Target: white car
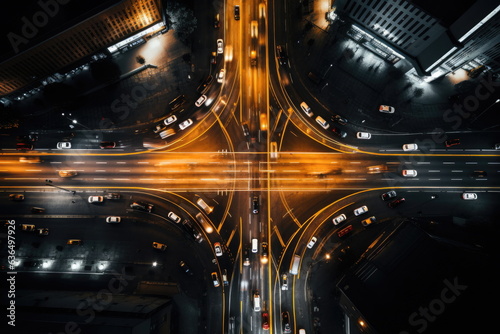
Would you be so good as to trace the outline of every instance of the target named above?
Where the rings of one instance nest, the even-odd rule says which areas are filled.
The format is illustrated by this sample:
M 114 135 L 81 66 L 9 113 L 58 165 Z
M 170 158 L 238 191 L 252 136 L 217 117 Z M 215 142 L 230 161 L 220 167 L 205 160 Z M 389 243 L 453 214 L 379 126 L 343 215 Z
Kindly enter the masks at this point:
M 368 208 L 367 206 L 364 206 L 360 207 L 354 210 L 355 217 L 356 216 L 358 216 L 367 212 L 368 212 Z
M 333 217 L 333 221 L 332 219 L 334 225 L 337 225 L 346 220 L 346 215 L 344 214 L 342 214 L 334 218 Z
M 179 124 L 179 128 L 182 130 L 186 129 L 187 128 L 193 124 L 193 121 L 190 119 L 188 119 L 183 122 Z
M 180 223 L 181 219 L 179 216 L 172 212 L 169 212 L 167 216 L 168 216 L 168 218 L 172 220 L 172 221 L 176 223 Z
M 219 242 L 215 242 L 217 243 L 214 243 L 214 248 L 216 256 L 222 256 L 223 254 L 221 246 Z
M 317 240 L 317 238 L 316 237 L 312 237 L 307 246 L 307 248 L 312 249 L 315 244 Z
M 111 216 L 106 218 L 106 223 L 120 223 L 121 221 L 121 217 Z
M 203 95 L 198 98 L 199 99 L 195 102 L 195 106 L 197 107 L 200 107 L 202 104 L 206 102 L 207 98 L 207 96 L 205 95 Z
M 476 200 L 477 198 L 477 194 L 475 193 L 463 193 L 462 196 L 463 199 L 466 200 Z
M 407 177 L 416 177 L 417 175 L 417 171 L 415 170 L 402 170 L 402 176 Z
M 217 81 L 218 83 L 222 83 L 224 79 L 225 73 L 225 69 L 221 69 L 219 72 L 219 74 L 217 76 Z
M 308 105 L 304 102 L 303 101 L 300 105 L 301 108 L 307 116 L 312 117 L 313 115 L 313 113 Z
M 395 108 L 391 106 L 384 105 L 380 105 L 379 107 L 379 111 L 385 113 L 393 113 L 395 112 Z
M 403 151 L 416 151 L 418 149 L 418 145 L 414 143 L 410 143 L 412 144 L 404 144 L 402 147 Z
M 90 203 L 102 203 L 104 199 L 103 196 L 89 196 L 88 201 Z
M 363 132 L 357 132 L 357 138 L 360 139 L 370 139 L 371 137 L 371 133 Z
M 177 121 L 177 117 L 174 115 L 173 115 L 169 117 L 164 120 L 164 124 L 167 126 Z
M 57 145 L 57 149 L 70 149 L 71 147 L 71 143 L 69 142 L 58 142 Z
M 222 39 L 218 39 L 217 42 L 217 52 L 218 54 L 222 54 L 223 52 L 223 41 Z

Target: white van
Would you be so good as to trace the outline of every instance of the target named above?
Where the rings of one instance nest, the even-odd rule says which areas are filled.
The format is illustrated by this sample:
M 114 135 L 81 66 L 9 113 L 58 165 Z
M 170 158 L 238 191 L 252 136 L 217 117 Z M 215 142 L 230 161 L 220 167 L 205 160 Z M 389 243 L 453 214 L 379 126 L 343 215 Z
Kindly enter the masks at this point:
M 316 118 L 316 122 L 321 125 L 324 129 L 328 129 L 330 125 L 329 123 L 320 116 L 317 116 Z
M 255 290 L 254 294 L 253 299 L 254 310 L 255 312 L 259 312 L 261 310 L 260 301 L 260 296 L 257 290 L 256 292 Z
M 200 198 L 197 200 L 197 204 L 207 213 L 205 214 L 209 214 L 213 211 L 213 207 L 209 206 L 202 198 Z
M 257 253 L 258 251 L 258 239 L 254 238 L 252 240 L 252 253 Z

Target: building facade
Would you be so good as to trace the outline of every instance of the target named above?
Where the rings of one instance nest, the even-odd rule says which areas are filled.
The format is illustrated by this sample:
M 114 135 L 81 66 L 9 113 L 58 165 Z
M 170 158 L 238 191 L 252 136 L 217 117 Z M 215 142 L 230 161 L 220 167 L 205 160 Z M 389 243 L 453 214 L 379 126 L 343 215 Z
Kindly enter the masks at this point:
M 500 6 L 497 1 L 483 0 L 456 3 L 447 0 L 435 4 L 436 8 L 430 7 L 428 2 L 417 0 L 338 0 L 333 3 L 336 14 L 352 23 L 351 36 L 385 59 L 394 63 L 405 57 L 414 67 L 413 74 L 431 80 L 460 68 L 470 70 L 479 66 L 484 66 L 494 72 L 500 71 L 499 61 L 500 49 Z
M 23 36 L 11 34 L 9 38 L 12 48 L 16 51 L 14 55 L 0 63 L 0 97 L 11 94 L 21 89 L 39 86 L 42 81 L 61 70 L 70 66 L 125 39 L 130 38 L 142 31 L 152 30 L 157 31 L 164 28 L 164 16 L 160 0 L 126 0 L 112 2 L 105 8 L 96 13 L 94 8 L 85 13 L 74 13 L 75 23 L 61 31 L 40 42 L 32 47 L 22 50 Z

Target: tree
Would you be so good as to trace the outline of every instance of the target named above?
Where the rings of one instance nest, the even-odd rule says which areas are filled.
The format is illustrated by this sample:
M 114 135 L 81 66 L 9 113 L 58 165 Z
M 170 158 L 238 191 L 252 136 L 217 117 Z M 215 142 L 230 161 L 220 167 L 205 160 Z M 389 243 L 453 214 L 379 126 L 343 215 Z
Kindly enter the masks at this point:
M 174 30 L 177 36 L 183 43 L 187 43 L 191 35 L 197 27 L 197 20 L 193 13 L 193 11 L 176 2 L 168 2 L 166 12 L 166 19 L 169 26 L 172 30 Z

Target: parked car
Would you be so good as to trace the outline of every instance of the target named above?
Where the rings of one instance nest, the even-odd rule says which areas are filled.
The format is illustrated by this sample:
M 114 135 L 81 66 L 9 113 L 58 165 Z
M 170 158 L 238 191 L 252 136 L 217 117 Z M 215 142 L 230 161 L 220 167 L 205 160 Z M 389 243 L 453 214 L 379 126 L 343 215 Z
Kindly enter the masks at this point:
M 38 228 L 37 230 L 37 234 L 41 236 L 44 236 L 49 235 L 49 229 L 47 228 Z
M 205 95 L 201 95 L 197 100 L 195 103 L 196 108 L 197 107 L 201 107 L 200 106 L 207 101 L 207 96 Z
M 418 150 L 418 145 L 414 143 L 410 143 L 412 144 L 404 144 L 402 147 L 403 151 L 414 151 Z
M 450 139 L 445 141 L 445 146 L 447 147 L 451 147 L 457 145 L 461 144 L 460 143 L 460 139 L 456 138 L 454 139 Z
M 371 133 L 363 132 L 357 132 L 357 138 L 360 139 L 371 139 Z
M 177 119 L 176 115 L 172 115 L 168 117 L 163 121 L 163 122 L 165 126 L 167 126 L 171 124 L 172 124 L 177 121 Z
M 342 222 L 346 220 L 346 216 L 345 214 L 341 214 L 339 215 L 332 220 L 334 225 L 338 225 Z
M 223 83 L 225 75 L 225 69 L 221 69 L 218 74 L 217 77 L 217 82 L 219 83 Z
M 169 212 L 167 215 L 167 217 L 175 223 L 179 223 L 181 222 L 181 218 L 179 216 L 172 212 Z
M 368 212 L 368 208 L 367 206 L 364 206 L 360 207 L 354 210 L 354 215 L 357 216 L 358 216 L 367 212 Z
M 462 195 L 462 199 L 467 200 L 476 200 L 477 198 L 477 194 L 475 193 L 463 193 Z
M 406 170 L 402 170 L 402 176 L 407 177 L 416 177 L 417 175 L 417 171 L 415 170 L 408 170 L 404 169 Z
M 388 203 L 388 207 L 393 208 L 394 208 L 405 202 L 405 198 L 400 198 L 396 199 Z
M 317 238 L 313 236 L 309 242 L 307 246 L 307 248 L 312 249 L 317 241 Z
M 121 217 L 115 216 L 110 216 L 106 218 L 106 223 L 120 223 L 121 221 Z
M 116 146 L 116 142 L 112 141 L 102 141 L 100 144 L 100 148 L 102 149 L 106 149 L 115 148 Z
M 9 196 L 9 200 L 16 201 L 23 201 L 25 198 L 23 194 L 10 194 Z
M 221 39 L 217 39 L 217 52 L 218 54 L 222 54 L 223 52 L 223 40 Z
M 395 112 L 395 108 L 391 106 L 384 105 L 380 105 L 379 107 L 379 111 L 383 113 L 393 113 Z
M 36 229 L 35 225 L 31 224 L 23 224 L 19 225 L 21 226 L 22 231 L 30 232 L 34 232 Z
M 304 102 L 303 101 L 300 105 L 301 108 L 307 116 L 312 117 L 313 115 L 313 113 L 308 105 Z
M 214 248 L 216 256 L 222 256 L 223 254 L 222 248 L 220 243 L 219 242 L 215 242 L 217 243 L 214 243 Z
M 153 248 L 161 251 L 165 251 L 167 249 L 167 245 L 166 245 L 162 243 L 156 242 L 152 242 L 152 246 Z
M 384 201 L 386 201 L 392 198 L 395 198 L 397 195 L 396 191 L 391 190 L 391 191 L 386 192 L 381 195 L 381 199 Z
M 71 143 L 69 142 L 58 142 L 57 145 L 57 149 L 71 149 Z

